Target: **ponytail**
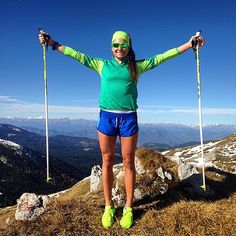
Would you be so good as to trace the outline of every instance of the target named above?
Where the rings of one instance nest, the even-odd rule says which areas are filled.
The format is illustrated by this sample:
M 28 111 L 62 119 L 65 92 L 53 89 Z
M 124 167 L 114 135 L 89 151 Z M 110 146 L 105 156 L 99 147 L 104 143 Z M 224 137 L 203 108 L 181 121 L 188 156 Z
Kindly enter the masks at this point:
M 128 65 L 131 76 L 134 82 L 137 83 L 138 81 L 138 72 L 137 68 L 136 63 L 135 53 L 132 47 L 132 43 L 130 38 L 129 47 L 130 45 L 129 50 L 129 52 L 127 56 L 128 56 Z

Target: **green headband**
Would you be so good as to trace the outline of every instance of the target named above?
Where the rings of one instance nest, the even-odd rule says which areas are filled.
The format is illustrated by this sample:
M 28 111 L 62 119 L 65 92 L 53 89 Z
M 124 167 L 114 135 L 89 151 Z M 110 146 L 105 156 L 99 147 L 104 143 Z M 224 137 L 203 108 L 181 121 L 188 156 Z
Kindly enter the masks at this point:
M 130 38 L 129 34 L 123 31 L 117 31 L 113 34 L 112 38 L 112 42 L 117 39 L 120 38 L 126 40 L 127 43 L 130 47 L 129 42 L 130 44 Z

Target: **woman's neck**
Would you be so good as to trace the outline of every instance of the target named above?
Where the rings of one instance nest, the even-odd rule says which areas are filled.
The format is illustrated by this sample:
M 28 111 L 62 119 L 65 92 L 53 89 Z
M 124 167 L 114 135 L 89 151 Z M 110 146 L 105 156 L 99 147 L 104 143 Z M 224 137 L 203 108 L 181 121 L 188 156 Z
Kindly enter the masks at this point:
M 122 63 L 123 59 L 121 59 L 121 60 L 115 57 L 115 59 L 120 65 Z

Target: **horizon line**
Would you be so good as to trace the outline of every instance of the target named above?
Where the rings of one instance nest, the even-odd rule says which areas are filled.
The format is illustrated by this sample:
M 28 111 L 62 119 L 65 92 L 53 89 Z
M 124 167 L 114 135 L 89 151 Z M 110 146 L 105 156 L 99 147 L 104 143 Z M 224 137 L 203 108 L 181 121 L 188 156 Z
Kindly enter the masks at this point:
M 196 123 L 190 123 L 192 122 L 187 123 L 173 122 L 139 122 L 139 124 L 141 124 L 145 125 L 145 124 L 149 125 L 153 124 L 154 125 L 179 125 L 188 126 L 197 127 L 200 125 Z M 0 115 L 0 119 L 7 119 L 12 120 L 16 119 L 29 120 L 45 120 L 46 118 L 42 116 L 37 116 L 21 117 L 13 116 L 1 117 Z M 48 120 L 72 120 L 76 121 L 77 120 L 82 120 L 98 122 L 97 121 L 96 119 L 81 118 L 65 117 L 54 117 L 52 118 L 48 118 Z M 203 127 L 210 126 L 218 126 L 222 125 L 229 126 L 236 126 L 236 124 L 234 123 L 213 123 L 209 124 L 203 124 Z

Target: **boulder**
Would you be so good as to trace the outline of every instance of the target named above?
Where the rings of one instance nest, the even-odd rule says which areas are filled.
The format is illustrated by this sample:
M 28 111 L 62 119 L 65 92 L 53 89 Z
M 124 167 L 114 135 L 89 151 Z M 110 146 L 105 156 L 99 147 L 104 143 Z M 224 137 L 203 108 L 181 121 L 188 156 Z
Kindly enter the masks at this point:
M 181 163 L 178 168 L 178 176 L 180 180 L 184 180 L 188 178 L 194 174 L 198 174 L 199 172 L 197 170 L 196 165 L 186 162 L 187 163 Z
M 201 173 L 197 170 L 198 166 L 195 163 L 183 162 L 179 165 L 178 170 L 178 176 L 183 185 L 184 183 L 185 185 L 184 190 L 192 196 L 196 196 L 207 197 L 214 195 L 214 191 L 206 184 L 206 190 L 204 190 L 201 186 L 203 177 Z
M 49 197 L 45 195 L 41 195 L 37 196 L 36 194 L 32 193 L 24 193 L 17 201 L 17 209 L 15 214 L 15 218 L 16 220 L 29 221 L 35 220 L 35 219 L 46 211 L 48 203 L 49 203 Z
M 97 192 L 101 190 L 102 190 L 102 170 L 100 166 L 98 165 L 94 166 L 91 170 L 90 183 L 90 191 L 93 192 Z
M 148 198 L 153 198 L 158 195 L 166 193 L 168 189 L 173 187 L 177 185 L 176 177 L 174 175 L 171 171 L 174 162 L 167 159 L 162 155 L 152 150 L 144 149 L 137 149 L 135 157 L 136 179 L 136 183 L 134 191 L 134 202 L 142 200 Z M 124 173 L 122 163 L 114 166 L 113 170 L 114 176 L 114 181 L 112 191 L 112 199 L 117 206 L 124 206 L 126 199 L 126 194 L 124 182 Z M 102 172 L 100 166 L 95 166 L 92 170 L 90 181 L 90 190 L 95 192 L 101 190 L 102 182 Z

